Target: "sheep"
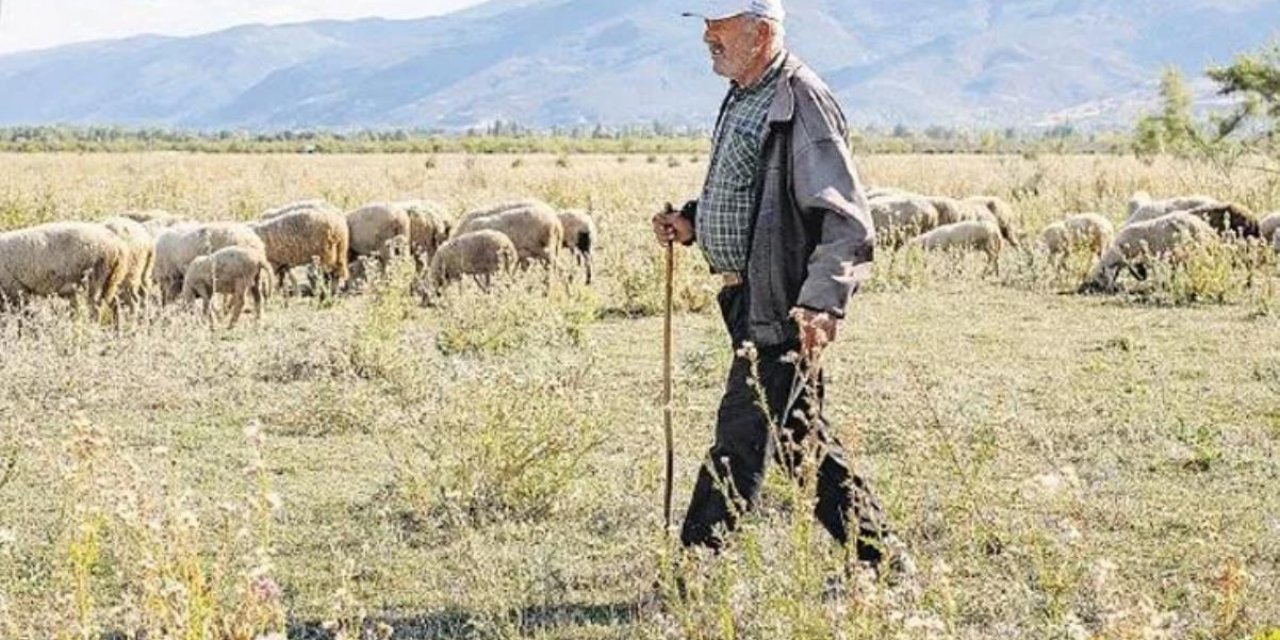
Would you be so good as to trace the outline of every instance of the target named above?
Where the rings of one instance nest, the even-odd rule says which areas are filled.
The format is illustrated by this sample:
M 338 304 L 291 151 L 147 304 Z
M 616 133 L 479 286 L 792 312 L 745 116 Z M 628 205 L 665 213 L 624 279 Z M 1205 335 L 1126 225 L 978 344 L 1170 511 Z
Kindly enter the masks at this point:
M 465 213 L 458 221 L 455 227 L 459 229 L 467 223 L 476 218 L 493 216 L 503 212 L 515 209 L 534 208 L 540 208 L 553 209 L 550 205 L 540 200 L 533 198 L 525 198 L 523 199 L 503 202 Z
M 895 246 L 912 237 L 930 231 L 939 225 L 939 216 L 937 208 L 927 199 L 921 196 L 894 195 L 880 197 L 869 201 L 869 207 L 877 237 Z
M 318 210 L 337 213 L 341 214 L 341 211 L 323 199 L 312 199 L 308 200 L 298 201 L 267 210 L 259 216 L 259 220 L 263 221 L 298 211 L 309 210 Z
M 968 220 L 940 226 L 911 240 L 911 244 L 928 250 L 977 249 L 987 253 L 992 270 L 999 272 L 999 255 L 1003 247 L 1003 241 L 999 226 L 993 220 Z
M 123 213 L 119 216 L 140 224 L 144 224 L 154 222 L 165 224 L 171 224 L 184 219 L 164 210 L 156 209 L 149 210 L 132 210 Z
M 1259 222 L 1253 214 L 1242 206 L 1232 203 L 1215 203 L 1188 210 L 1186 212 L 1203 220 L 1225 237 L 1233 237 L 1239 239 L 1248 239 L 1261 237 Z
M 479 230 L 460 234 L 446 242 L 437 250 L 430 264 L 430 279 L 435 289 L 439 290 L 449 283 L 459 280 L 463 275 L 470 275 L 483 290 L 488 291 L 493 274 L 510 271 L 518 259 L 518 251 L 513 241 L 505 234 L 492 230 Z
M 265 252 L 265 245 L 253 228 L 244 223 L 220 222 L 216 223 L 183 223 L 174 226 L 159 235 L 156 240 L 154 279 L 159 286 L 162 302 L 167 303 L 177 298 L 180 292 L 187 266 L 196 258 L 230 246 L 238 246 Z
M 360 256 L 370 256 L 376 258 L 384 267 L 397 253 L 400 247 L 406 247 L 410 244 L 412 226 L 409 214 L 401 207 L 388 203 L 374 203 L 348 213 L 346 217 L 349 230 L 349 260 L 353 261 Z
M 264 243 L 265 253 L 281 286 L 293 267 L 310 265 L 315 260 L 319 268 L 328 275 L 332 286 L 339 286 L 349 278 L 349 231 L 347 219 L 335 209 L 324 207 L 296 207 L 291 210 L 249 225 Z
M 188 266 L 184 275 L 182 290 L 183 299 L 189 304 L 199 297 L 203 302 L 203 312 L 212 324 L 213 318 L 212 305 L 214 293 L 230 296 L 231 306 L 231 316 L 228 327 L 234 328 L 244 307 L 246 293 L 253 294 L 255 319 L 260 321 L 265 298 L 269 295 L 274 271 L 264 251 L 242 246 L 229 246 L 218 250 L 209 255 L 196 258 Z
M 1114 227 L 1108 219 L 1097 213 L 1085 213 L 1070 216 L 1047 226 L 1041 233 L 1041 244 L 1050 255 L 1057 257 L 1063 256 L 1071 252 L 1075 247 L 1085 246 L 1096 256 L 1100 257 L 1110 244 L 1114 234 Z
M 1129 215 L 1121 227 L 1136 223 L 1157 218 L 1173 212 L 1189 210 L 1218 203 L 1217 199 L 1204 195 L 1196 195 L 1176 197 L 1163 200 L 1153 200 L 1144 192 L 1137 192 L 1129 202 Z
M 493 207 L 483 212 L 474 212 L 463 217 L 455 233 L 460 234 L 483 229 L 490 229 L 502 232 L 511 238 L 517 249 L 522 267 L 527 267 L 531 261 L 536 260 L 543 263 L 550 274 L 558 249 L 562 246 L 564 231 L 556 211 L 544 203 L 529 200 Z
M 1010 204 L 1001 198 L 989 196 L 972 196 L 962 201 L 965 205 L 981 207 L 989 212 L 999 227 L 1003 238 L 1012 246 L 1016 248 L 1020 244 L 1018 238 L 1020 231 L 1016 213 Z
M 30 297 L 57 296 L 76 300 L 76 294 L 82 291 L 100 316 L 107 306 L 116 304 L 118 290 L 127 277 L 128 245 L 104 225 L 79 222 L 61 222 L 41 225 L 0 234 L 0 309 L 14 308 Z
M 598 232 L 592 217 L 586 210 L 572 209 L 559 212 L 559 217 L 563 234 L 563 245 L 574 256 L 577 263 L 585 269 L 585 281 L 587 285 L 591 285 L 593 278 L 593 251 L 598 239 Z
M 923 197 L 918 194 L 895 187 L 869 187 L 863 192 L 868 200 L 874 200 L 884 198 L 913 197 Z
M 1280 229 L 1280 212 L 1276 212 L 1266 215 L 1259 223 L 1259 233 L 1261 238 L 1268 243 L 1272 242 Z
M 416 272 L 420 274 L 427 269 L 435 252 L 450 237 L 452 229 L 443 207 L 433 202 L 418 200 L 397 203 L 396 206 L 404 210 L 408 216 L 410 222 L 409 245 L 410 251 L 415 260 Z
M 141 311 L 150 296 L 155 257 L 155 240 L 152 235 L 142 224 L 124 216 L 110 218 L 102 222 L 104 226 L 122 240 L 128 248 L 125 267 L 126 273 L 124 281 L 120 289 L 121 301 L 133 312 Z
M 1081 293 L 1113 291 L 1120 268 L 1127 266 L 1137 278 L 1146 278 L 1146 261 L 1153 256 L 1163 256 L 1178 248 L 1191 244 L 1215 241 L 1218 236 L 1212 227 L 1202 219 L 1184 212 L 1174 212 L 1158 218 L 1139 222 L 1123 227 L 1118 233 L 1107 250 L 1091 270 L 1079 289 Z
M 995 215 L 982 203 L 963 201 L 943 196 L 922 196 L 927 200 L 938 210 L 938 225 L 946 225 L 966 221 L 978 221 L 985 220 L 995 223 L 997 222 Z

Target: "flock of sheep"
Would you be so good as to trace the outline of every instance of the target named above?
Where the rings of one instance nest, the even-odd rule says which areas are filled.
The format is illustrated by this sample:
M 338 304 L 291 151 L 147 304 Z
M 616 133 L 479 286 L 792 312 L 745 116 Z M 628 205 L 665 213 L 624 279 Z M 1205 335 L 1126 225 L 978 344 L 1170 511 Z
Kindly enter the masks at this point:
M 550 276 L 560 251 L 567 248 L 592 282 L 592 250 L 597 241 L 595 224 L 587 211 L 557 210 L 542 201 L 525 199 L 471 211 L 452 224 L 442 207 L 427 201 L 375 203 L 345 213 L 321 200 L 302 201 L 267 211 L 255 222 L 196 222 L 160 211 L 131 212 L 99 222 L 57 222 L 0 234 L 0 311 L 12 309 L 33 298 L 57 296 L 79 301 L 82 296 L 100 312 L 137 312 L 152 302 L 203 301 L 203 313 L 213 320 L 213 298 L 220 293 L 230 300 L 230 324 L 234 327 L 249 297 L 259 318 L 264 299 L 278 286 L 301 292 L 300 273 L 314 289 L 322 278 L 332 292 L 364 279 L 369 268 L 384 268 L 393 257 L 406 254 L 414 258 L 417 291 L 426 298 L 467 275 L 486 291 L 494 275 L 540 262 Z M 1280 212 L 1259 219 L 1242 207 L 1202 195 L 1155 200 L 1140 192 L 1129 203 L 1128 217 L 1117 232 L 1106 215 L 1079 213 L 1048 225 L 1039 235 L 1041 248 L 1057 259 L 1083 247 L 1098 258 L 1081 286 L 1081 291 L 1109 291 L 1124 267 L 1139 278 L 1145 277 L 1147 259 L 1172 254 L 1189 244 L 1258 239 L 1280 251 Z M 893 246 L 913 245 L 925 250 L 978 250 L 986 253 L 994 270 L 1004 248 L 1021 246 L 1017 214 L 1003 199 L 981 196 L 962 199 L 922 195 L 894 188 L 874 188 L 866 192 L 878 238 Z
M 300 273 L 315 287 L 321 278 L 334 291 L 364 279 L 369 268 L 384 268 L 393 257 L 408 254 L 414 259 L 417 290 L 426 297 L 469 274 L 486 290 L 493 275 L 535 262 L 545 265 L 549 275 L 562 247 L 574 255 L 590 283 L 596 232 L 591 216 L 583 210 L 558 211 L 540 200 L 527 199 L 469 212 L 453 225 L 439 205 L 425 201 L 371 204 L 346 213 L 321 200 L 302 201 L 267 211 L 255 222 L 196 222 L 161 211 L 130 212 L 98 222 L 60 222 L 0 233 L 0 311 L 16 309 L 32 298 L 55 297 L 88 301 L 98 313 L 139 312 L 154 301 L 167 304 L 179 299 L 203 302 L 203 312 L 212 321 L 214 295 L 223 294 L 229 302 L 230 325 L 235 326 L 249 297 L 253 298 L 255 315 L 260 318 L 264 301 L 276 287 L 291 284 L 294 291 L 301 291 Z
M 1056 260 L 1080 248 L 1086 248 L 1098 258 L 1079 289 L 1083 292 L 1114 291 L 1118 274 L 1126 268 L 1138 278 L 1146 278 L 1148 259 L 1174 255 L 1178 249 L 1197 244 L 1225 241 L 1263 242 L 1280 253 L 1280 213 L 1273 213 L 1260 219 L 1242 206 L 1199 195 L 1156 200 L 1141 191 L 1129 201 L 1128 216 L 1118 231 L 1107 217 L 1098 213 L 1078 213 L 1048 225 L 1040 232 L 1039 245 Z M 878 238 L 893 246 L 911 245 L 927 250 L 977 250 L 987 253 L 992 270 L 998 270 L 1000 253 L 1007 246 L 1020 246 L 1016 212 L 1000 198 L 977 196 L 965 199 L 921 195 L 894 188 L 874 188 L 866 192 Z

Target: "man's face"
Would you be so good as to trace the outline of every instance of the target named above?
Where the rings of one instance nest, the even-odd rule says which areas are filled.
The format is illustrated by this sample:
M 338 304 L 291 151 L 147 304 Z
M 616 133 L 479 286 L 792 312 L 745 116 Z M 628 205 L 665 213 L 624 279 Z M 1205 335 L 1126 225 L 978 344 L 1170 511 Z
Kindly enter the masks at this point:
M 764 45 L 762 38 L 754 20 L 744 14 L 717 20 L 707 20 L 704 35 L 704 41 L 707 45 L 712 59 L 714 73 L 729 78 L 740 77 L 749 66 L 754 57 Z

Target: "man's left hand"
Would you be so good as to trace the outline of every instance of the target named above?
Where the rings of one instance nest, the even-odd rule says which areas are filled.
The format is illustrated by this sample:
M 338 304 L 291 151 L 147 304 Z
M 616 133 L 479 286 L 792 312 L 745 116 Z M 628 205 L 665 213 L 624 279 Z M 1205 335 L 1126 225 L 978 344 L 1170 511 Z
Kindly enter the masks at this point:
M 792 309 L 791 316 L 799 328 L 801 356 L 810 361 L 815 360 L 823 348 L 835 340 L 837 329 L 837 319 L 826 313 L 819 312 L 804 308 L 797 307 Z

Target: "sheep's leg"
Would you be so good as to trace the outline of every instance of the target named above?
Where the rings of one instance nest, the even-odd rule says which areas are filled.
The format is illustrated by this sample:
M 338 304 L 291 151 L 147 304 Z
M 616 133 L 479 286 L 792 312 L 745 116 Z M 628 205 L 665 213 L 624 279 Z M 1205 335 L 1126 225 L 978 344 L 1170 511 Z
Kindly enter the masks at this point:
M 211 292 L 207 292 L 202 295 L 202 314 L 206 319 L 212 329 L 214 324 L 213 293 Z
M 231 294 L 231 313 L 228 328 L 231 329 L 235 327 L 242 312 L 245 304 L 245 291 L 241 289 Z
M 255 323 L 260 323 L 261 321 L 263 309 L 264 299 L 262 288 L 260 284 L 256 284 L 251 288 L 251 292 L 254 304 Z

